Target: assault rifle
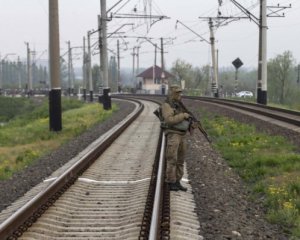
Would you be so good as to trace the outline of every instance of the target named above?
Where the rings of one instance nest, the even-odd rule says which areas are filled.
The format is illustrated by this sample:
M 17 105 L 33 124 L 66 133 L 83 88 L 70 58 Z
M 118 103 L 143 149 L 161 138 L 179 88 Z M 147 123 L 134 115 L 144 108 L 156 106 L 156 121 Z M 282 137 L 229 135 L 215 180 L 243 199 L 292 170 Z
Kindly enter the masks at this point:
M 190 120 L 190 133 L 192 129 L 191 128 L 193 127 L 191 127 L 193 123 L 196 123 L 197 125 L 197 127 L 201 133 L 202 133 L 209 143 L 213 143 L 212 142 L 207 133 L 203 127 L 200 121 L 198 120 L 197 119 L 193 114 L 193 113 L 188 110 L 180 100 L 179 103 L 183 110 L 190 115 L 189 122 Z

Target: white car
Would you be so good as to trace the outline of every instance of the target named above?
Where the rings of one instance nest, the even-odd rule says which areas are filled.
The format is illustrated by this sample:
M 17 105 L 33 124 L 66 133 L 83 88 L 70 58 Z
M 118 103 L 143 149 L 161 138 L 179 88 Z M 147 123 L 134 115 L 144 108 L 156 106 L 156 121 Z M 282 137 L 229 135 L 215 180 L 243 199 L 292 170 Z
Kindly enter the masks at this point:
M 253 93 L 250 91 L 242 91 L 240 92 L 239 92 L 235 95 L 238 97 L 253 97 Z

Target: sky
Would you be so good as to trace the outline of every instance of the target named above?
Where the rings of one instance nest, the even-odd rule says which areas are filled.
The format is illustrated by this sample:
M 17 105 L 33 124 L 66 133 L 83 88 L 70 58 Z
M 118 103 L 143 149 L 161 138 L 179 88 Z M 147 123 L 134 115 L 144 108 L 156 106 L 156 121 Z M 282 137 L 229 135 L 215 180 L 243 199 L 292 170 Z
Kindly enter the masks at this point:
M 209 42 L 209 29 L 207 17 L 216 17 L 219 11 L 224 16 L 246 16 L 229 0 L 135 0 L 123 0 L 109 12 L 114 16 L 108 23 L 108 33 L 113 33 L 120 27 L 119 33 L 115 33 L 108 40 L 109 55 L 116 53 L 118 36 L 120 41 L 121 68 L 125 67 L 132 68 L 133 62 L 133 48 L 139 46 L 139 68 L 148 68 L 154 64 L 154 47 L 149 41 L 138 39 L 138 37 L 148 37 L 152 43 L 160 45 L 160 38 L 164 38 L 164 57 L 166 69 L 170 69 L 175 61 L 179 59 L 198 67 L 211 63 L 211 53 L 210 44 L 200 39 L 204 38 Z M 16 61 L 18 55 L 25 63 L 26 55 L 26 47 L 25 42 L 29 43 L 31 50 L 35 52 L 36 59 L 47 62 L 48 54 L 48 4 L 48 0 L 0 0 L 0 51 L 1 59 Z M 238 57 L 242 60 L 244 68 L 256 68 L 258 59 L 258 26 L 248 19 L 242 19 L 214 29 L 219 67 L 233 67 L 231 62 Z M 284 13 L 285 17 L 268 17 L 267 46 L 267 58 L 271 59 L 288 50 L 292 52 L 296 65 L 300 60 L 300 0 L 267 0 L 267 6 L 288 6 L 292 3 L 291 7 L 279 12 L 280 16 Z M 59 0 L 60 55 L 64 55 L 67 51 L 67 41 L 71 41 L 71 47 L 83 46 L 83 37 L 87 35 L 87 31 L 97 29 L 97 17 L 100 13 L 100 0 Z M 259 0 L 235 0 L 246 8 L 257 17 L 259 12 Z M 168 17 L 153 23 L 154 19 L 118 18 L 121 14 L 135 14 L 133 13 Z M 81 67 L 82 59 L 82 49 L 74 47 L 74 66 Z M 107 11 L 120 0 L 107 0 Z M 99 63 L 99 56 L 94 48 L 93 63 Z M 92 36 L 92 44 L 96 44 L 98 34 Z M 161 63 L 160 54 L 157 54 L 157 66 Z M 221 7 L 218 2 L 222 2 Z M 181 21 L 176 24 L 177 20 Z

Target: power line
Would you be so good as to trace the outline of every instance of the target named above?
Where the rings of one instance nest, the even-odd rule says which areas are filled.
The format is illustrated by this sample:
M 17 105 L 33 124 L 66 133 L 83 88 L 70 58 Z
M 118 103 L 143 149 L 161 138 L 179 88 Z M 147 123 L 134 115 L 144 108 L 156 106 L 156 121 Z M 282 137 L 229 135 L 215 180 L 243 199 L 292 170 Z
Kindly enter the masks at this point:
M 180 21 L 178 19 L 176 22 L 176 27 L 178 22 L 179 23 L 188 29 L 196 35 L 203 41 L 204 41 L 209 44 L 211 43 L 193 30 Z

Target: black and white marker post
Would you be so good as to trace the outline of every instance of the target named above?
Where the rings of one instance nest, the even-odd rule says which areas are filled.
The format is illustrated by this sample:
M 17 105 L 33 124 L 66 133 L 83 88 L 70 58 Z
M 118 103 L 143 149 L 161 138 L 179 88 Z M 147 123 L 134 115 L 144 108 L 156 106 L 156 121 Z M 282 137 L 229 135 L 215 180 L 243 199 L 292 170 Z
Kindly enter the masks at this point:
M 61 101 L 61 97 L 60 74 L 60 57 L 59 34 L 59 28 L 58 5 L 58 0 L 49 0 L 49 59 L 50 77 L 51 85 L 51 89 L 49 93 L 49 119 L 50 131 L 62 131 L 62 124 Z

